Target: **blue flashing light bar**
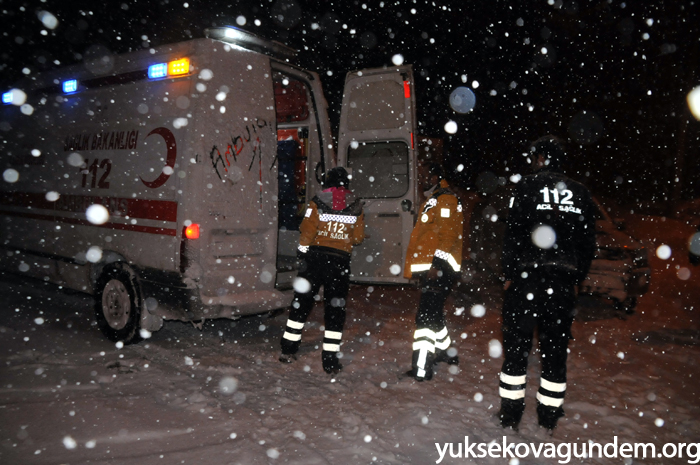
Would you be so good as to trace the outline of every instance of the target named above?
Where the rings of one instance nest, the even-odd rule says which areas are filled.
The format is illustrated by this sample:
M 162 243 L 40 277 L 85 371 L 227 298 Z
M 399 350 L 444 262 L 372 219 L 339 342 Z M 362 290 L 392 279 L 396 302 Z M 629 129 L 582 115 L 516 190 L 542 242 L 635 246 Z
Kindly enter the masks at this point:
M 63 92 L 68 94 L 71 93 L 77 92 L 78 88 L 78 81 L 76 80 L 67 80 L 69 81 L 64 81 L 62 84 Z
M 149 66 L 148 71 L 148 75 L 149 79 L 156 79 L 166 77 L 168 74 L 168 63 L 160 63 Z
M 2 94 L 2 100 L 3 104 L 11 104 L 13 101 L 13 92 L 11 91 L 9 91 Z

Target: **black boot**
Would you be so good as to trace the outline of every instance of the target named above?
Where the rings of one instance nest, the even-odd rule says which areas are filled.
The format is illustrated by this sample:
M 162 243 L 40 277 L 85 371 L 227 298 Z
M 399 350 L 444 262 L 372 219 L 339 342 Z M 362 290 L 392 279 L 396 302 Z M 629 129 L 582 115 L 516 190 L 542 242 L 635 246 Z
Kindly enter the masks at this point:
M 278 360 L 283 363 L 291 363 L 297 359 L 296 354 L 300 346 L 300 341 L 291 341 L 283 337 L 281 340 L 281 354 Z
M 281 341 L 281 350 L 282 354 L 288 355 L 292 355 L 297 353 L 299 349 L 301 341 L 292 341 L 282 336 Z
M 459 359 L 457 355 L 455 349 L 455 355 L 452 356 L 448 355 L 449 348 L 448 351 L 442 350 L 437 350 L 433 363 L 436 365 L 443 362 L 449 365 L 459 365 Z
M 288 363 L 286 364 L 293 363 L 296 359 L 297 361 L 297 356 L 294 354 L 287 354 L 283 353 L 279 356 L 278 360 L 282 363 Z
M 565 413 L 562 407 L 557 407 L 547 406 L 538 402 L 537 408 L 538 420 L 539 425 L 551 431 L 557 426 L 558 419 L 564 416 Z
M 342 370 L 343 366 L 339 361 L 337 357 L 337 352 L 326 351 L 322 351 L 322 363 L 324 371 L 329 374 L 338 374 Z
M 498 418 L 502 427 L 507 428 L 517 429 L 522 417 L 524 411 L 525 405 L 524 399 L 519 399 L 515 400 L 506 398 L 502 398 L 500 410 L 498 414 Z

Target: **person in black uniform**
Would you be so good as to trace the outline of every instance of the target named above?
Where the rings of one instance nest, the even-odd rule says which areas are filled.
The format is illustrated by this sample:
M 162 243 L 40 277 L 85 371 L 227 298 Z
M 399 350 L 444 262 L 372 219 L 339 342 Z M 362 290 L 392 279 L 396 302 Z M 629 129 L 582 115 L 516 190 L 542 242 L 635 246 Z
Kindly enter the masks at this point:
M 535 173 L 522 178 L 515 188 L 510 202 L 502 256 L 505 284 L 502 327 L 505 358 L 500 375 L 500 387 L 501 407 L 498 415 L 502 427 L 517 428 L 523 415 L 528 356 L 532 347 L 534 329 L 538 329 L 539 347 L 542 354 L 542 367 L 540 385 L 537 395 L 537 413 L 540 426 L 553 430 L 564 411 L 562 407 L 566 388 L 566 371 L 567 349 L 579 284 L 586 278 L 595 250 L 595 232 L 594 203 L 587 188 L 559 172 L 564 153 L 561 142 L 555 136 L 546 136 L 534 142 L 530 149 L 530 157 Z

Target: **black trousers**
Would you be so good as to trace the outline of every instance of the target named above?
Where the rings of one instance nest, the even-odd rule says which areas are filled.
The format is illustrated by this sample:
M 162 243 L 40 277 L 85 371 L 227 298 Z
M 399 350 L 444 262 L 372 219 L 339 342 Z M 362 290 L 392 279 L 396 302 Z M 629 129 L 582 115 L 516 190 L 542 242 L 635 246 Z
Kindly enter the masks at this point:
M 537 396 L 538 402 L 551 407 L 561 407 L 566 389 L 566 368 L 568 341 L 571 337 L 571 328 L 576 300 L 574 279 L 566 271 L 533 269 L 525 271 L 524 276 L 517 278 L 505 292 L 503 308 L 503 341 L 505 358 L 502 368 L 499 392 L 502 398 L 524 401 L 528 357 L 532 348 L 534 331 L 538 330 L 539 345 L 542 363 L 540 386 Z
M 286 329 L 281 342 L 282 352 L 286 354 L 293 354 L 298 351 L 301 340 L 302 329 L 313 307 L 322 285 L 324 289 L 324 303 L 325 307 L 324 318 L 325 329 L 323 347 L 323 352 L 338 352 L 346 316 L 346 301 L 349 289 L 350 255 L 339 252 L 326 252 L 322 249 L 312 247 L 303 256 L 298 277 L 306 280 L 309 284 L 309 292 L 295 292 Z
M 428 272 L 414 273 L 414 277 L 418 277 L 420 281 L 421 295 L 418 310 L 416 314 L 416 329 L 414 336 L 412 362 L 412 367 L 417 376 L 423 378 L 431 378 L 433 361 L 436 355 L 436 351 L 446 350 L 449 346 L 451 341 L 447 332 L 444 310 L 444 305 L 458 274 L 448 270 L 442 270 L 436 279 L 427 279 Z
M 414 273 L 414 277 L 418 277 L 420 281 L 421 297 L 420 296 L 419 307 L 416 316 L 416 324 L 417 328 L 427 328 L 437 332 L 444 328 L 446 324 L 444 309 L 445 302 L 450 293 L 456 278 L 456 273 L 449 271 L 442 271 L 436 279 L 427 279 L 428 272 Z

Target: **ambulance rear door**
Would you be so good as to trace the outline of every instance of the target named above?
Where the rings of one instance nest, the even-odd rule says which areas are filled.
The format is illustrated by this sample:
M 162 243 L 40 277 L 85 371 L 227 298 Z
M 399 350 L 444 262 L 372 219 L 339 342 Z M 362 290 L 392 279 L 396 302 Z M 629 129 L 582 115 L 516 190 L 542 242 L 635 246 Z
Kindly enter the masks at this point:
M 366 239 L 362 245 L 355 247 L 351 266 L 352 280 L 356 282 L 379 283 L 404 283 L 403 270 L 406 250 L 414 222 L 418 189 L 416 178 L 415 128 L 417 124 L 412 66 L 396 66 L 385 68 L 368 69 L 347 73 L 340 120 L 338 147 L 338 165 L 347 167 L 352 177 L 350 189 L 359 197 L 363 199 L 366 225 Z

